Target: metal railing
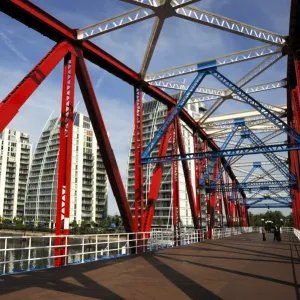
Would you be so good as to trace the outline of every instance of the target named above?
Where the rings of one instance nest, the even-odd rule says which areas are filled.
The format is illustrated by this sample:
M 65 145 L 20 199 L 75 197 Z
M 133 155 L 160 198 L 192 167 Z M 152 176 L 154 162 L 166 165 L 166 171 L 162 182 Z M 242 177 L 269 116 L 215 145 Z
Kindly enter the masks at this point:
M 295 228 L 293 228 L 293 231 L 295 235 L 298 239 L 299 241 L 300 239 L 300 230 L 299 230 Z
M 292 227 L 280 227 L 280 230 L 281 234 L 290 234 L 294 233 L 294 228 Z
M 158 250 L 171 247 L 190 244 L 204 241 L 206 238 L 206 230 L 196 230 L 193 229 L 180 232 L 177 236 L 173 230 L 165 230 L 150 232 L 134 233 L 75 235 L 64 236 L 66 241 L 65 245 L 55 245 L 55 240 L 56 236 L 20 236 L 0 237 L 0 275 L 10 274 L 54 267 L 54 262 L 55 258 L 63 257 L 65 265 L 82 263 L 118 257 L 131 254 L 135 254 L 143 252 Z M 55 256 L 55 248 L 65 248 L 64 255 Z
M 235 228 L 217 228 L 213 229 L 213 231 L 212 235 L 213 239 L 217 239 L 224 238 L 245 233 L 259 232 L 259 227 L 237 227 Z

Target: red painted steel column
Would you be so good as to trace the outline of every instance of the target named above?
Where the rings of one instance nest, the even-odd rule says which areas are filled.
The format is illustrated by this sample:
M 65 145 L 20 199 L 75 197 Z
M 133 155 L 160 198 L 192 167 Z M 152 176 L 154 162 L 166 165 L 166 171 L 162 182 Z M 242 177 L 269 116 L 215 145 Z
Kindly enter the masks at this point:
M 199 224 L 199 228 L 202 228 L 202 221 L 201 204 L 200 185 L 200 179 L 201 169 L 201 164 L 199 159 L 195 159 L 194 161 L 195 171 L 195 188 L 196 194 L 195 192 L 196 198 L 196 211 L 198 218 Z M 195 134 L 193 138 L 194 148 L 194 153 L 198 153 L 202 150 L 201 149 L 199 142 L 199 138 L 197 134 Z
M 209 194 L 205 189 L 205 199 L 204 199 L 206 203 L 206 225 L 208 231 L 208 228 L 210 220 L 209 210 L 210 202 L 210 198 Z M 205 158 L 201 160 L 202 168 L 202 176 L 206 173 L 208 166 L 208 160 L 209 159 Z M 209 141 L 205 140 L 202 145 L 202 150 L 203 152 L 207 152 L 208 150 L 208 142 Z M 207 185 L 209 184 L 209 180 L 208 176 L 205 180 L 205 185 Z M 210 236 L 207 237 L 210 238 Z
M 232 197 L 232 201 L 230 201 L 231 203 L 231 215 L 232 223 L 232 227 L 235 227 L 236 225 L 236 205 L 235 201 L 236 197 L 235 180 L 232 180 L 232 191 L 231 193 Z
M 72 47 L 66 42 L 62 42 L 62 43 L 55 45 L 41 61 L 26 75 L 23 79 L 8 95 L 0 104 L 0 132 L 2 132 L 19 111 L 22 106 L 44 80 L 52 71 L 57 65 L 65 56 Z
M 291 161 L 290 166 L 291 170 L 297 177 L 297 188 L 293 189 L 291 192 L 294 198 L 292 204 L 292 208 L 294 220 L 295 227 L 300 230 L 300 164 L 299 166 L 300 161 L 299 159 L 300 155 L 300 151 L 291 151 L 290 153 Z M 300 79 L 299 69 L 300 67 L 298 61 L 295 62 L 298 85 L 295 89 L 292 90 L 291 94 L 293 113 L 293 120 L 290 125 L 297 131 L 299 132 L 300 128 L 300 91 L 299 87 Z M 295 142 L 294 139 L 290 138 L 292 142 Z
M 223 192 L 224 199 L 224 203 L 226 215 L 227 225 L 228 227 L 232 227 L 231 212 L 231 203 L 229 199 L 229 186 L 228 188 L 229 181 L 229 177 L 227 173 L 225 175 L 225 186 Z M 221 179 L 222 181 L 222 178 Z
M 223 225 L 223 210 L 222 199 L 221 192 L 219 191 L 217 192 L 218 198 L 218 213 L 221 221 L 220 222 L 220 226 L 222 229 Z M 219 170 L 222 168 L 220 161 L 219 162 L 218 166 Z M 219 182 L 217 184 L 221 183 L 220 182 L 220 179 Z M 223 177 L 223 176 L 224 175 L 220 176 Z
M 82 94 L 93 128 L 98 144 L 100 152 L 106 172 L 121 215 L 126 232 L 135 232 L 134 224 L 125 189 L 117 163 L 108 135 L 105 125 L 92 84 L 84 59 L 81 51 L 76 48 L 76 51 L 78 56 L 76 74 Z
M 175 246 L 180 245 L 180 211 L 179 190 L 178 169 L 178 161 L 176 160 L 172 160 L 172 188 L 173 196 L 172 194 L 173 210 L 173 218 L 174 234 L 174 238 Z M 177 155 L 178 151 L 177 142 L 176 125 L 177 127 L 176 121 L 172 127 L 172 155 Z
M 300 50 L 294 53 L 294 61 L 295 71 L 297 82 L 296 88 L 292 90 L 292 101 L 293 113 L 294 129 L 299 132 L 300 128 Z M 292 210 L 293 209 L 295 227 L 300 230 L 300 164 L 299 158 L 300 156 L 300 151 L 292 151 L 292 156 L 294 160 L 294 172 L 297 177 L 297 182 L 298 186 L 293 192 L 294 199 L 293 204 Z
M 164 163 L 162 162 L 158 162 L 155 167 L 154 169 L 149 191 L 148 196 L 147 204 L 145 209 L 144 216 L 142 224 L 143 224 L 143 231 L 147 232 L 151 230 L 152 223 L 154 215 L 155 209 L 155 205 L 158 198 L 161 183 Z M 158 157 L 165 156 L 167 152 L 169 141 L 169 139 L 171 135 L 170 128 L 169 129 L 165 135 L 161 139 L 158 153 Z
M 141 157 L 143 150 L 143 122 L 142 93 L 142 89 L 135 87 L 134 90 L 134 142 L 135 164 L 135 217 L 134 221 L 135 225 L 135 232 L 141 231 L 142 227 L 143 213 L 144 208 L 143 199 L 143 167 L 141 161 Z
M 185 180 L 188 197 L 191 211 L 193 220 L 194 227 L 195 229 L 199 229 L 199 225 L 198 218 L 196 210 L 196 205 L 195 200 L 192 183 L 188 163 L 186 160 L 182 160 L 182 164 Z M 181 154 L 186 155 L 184 139 L 182 135 L 182 132 L 180 123 L 179 119 L 174 120 L 177 124 L 177 133 L 178 145 L 180 153 Z
M 63 84 L 62 91 L 62 103 L 61 110 L 60 133 L 60 146 L 59 151 L 58 174 L 57 192 L 56 213 L 56 233 L 55 246 L 62 245 L 62 248 L 55 248 L 55 256 L 68 254 L 65 252 L 67 240 L 65 237 L 58 237 L 61 235 L 69 235 L 70 208 L 72 160 L 73 127 L 74 111 L 74 89 L 75 79 L 76 57 L 74 54 L 68 54 L 64 60 Z M 64 257 L 55 258 L 55 266 L 64 265 L 66 258 Z
M 208 215 L 209 215 L 208 232 L 208 238 L 212 238 L 212 236 L 214 225 L 215 208 L 216 204 L 216 190 L 213 190 L 211 194 L 210 192 L 209 198 Z M 216 162 L 213 169 L 213 177 L 212 181 L 213 183 L 218 173 L 218 162 Z

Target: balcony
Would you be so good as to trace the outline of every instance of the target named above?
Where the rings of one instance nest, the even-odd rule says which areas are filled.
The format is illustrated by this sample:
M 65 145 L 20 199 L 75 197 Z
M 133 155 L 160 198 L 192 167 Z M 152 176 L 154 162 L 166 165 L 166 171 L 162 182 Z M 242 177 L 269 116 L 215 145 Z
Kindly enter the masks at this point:
M 89 166 L 93 167 L 94 166 L 94 162 L 92 161 L 87 160 L 83 160 L 83 166 Z

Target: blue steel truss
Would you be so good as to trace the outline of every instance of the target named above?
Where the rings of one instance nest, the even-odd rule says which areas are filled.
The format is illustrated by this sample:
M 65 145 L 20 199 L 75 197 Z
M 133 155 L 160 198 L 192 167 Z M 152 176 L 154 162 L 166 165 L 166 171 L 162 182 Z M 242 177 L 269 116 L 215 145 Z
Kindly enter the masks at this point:
M 291 208 L 292 206 L 292 204 L 288 204 L 274 203 L 258 203 L 260 204 L 251 205 L 251 206 L 247 204 L 241 204 L 242 206 L 246 206 L 248 208 L 268 208 L 266 209 L 273 208 Z
M 273 197 L 268 196 L 264 197 L 259 197 L 261 198 L 256 197 L 252 198 L 252 197 L 244 199 L 239 198 L 235 200 L 238 201 L 242 203 L 246 203 L 250 204 L 253 203 L 254 201 L 261 200 L 261 201 L 270 200 L 276 201 L 285 202 L 289 203 L 292 199 L 292 197 Z M 251 202 L 252 200 L 253 202 Z
M 296 180 L 296 176 L 293 174 L 291 174 L 289 169 L 285 163 L 283 163 L 270 149 L 269 153 L 267 150 L 263 155 L 277 168 L 277 170 L 281 173 L 289 180 Z M 243 130 L 241 136 L 241 138 L 246 139 L 246 138 L 250 140 L 254 146 L 263 146 L 267 147 L 262 140 L 258 137 L 246 126 L 244 118 L 240 118 L 235 120 L 235 121 Z M 270 173 L 269 173 L 264 169 L 260 165 L 259 167 L 262 169 L 264 173 L 274 180 L 275 180 Z M 247 180 L 253 172 L 258 166 L 254 165 L 253 168 L 245 179 Z M 217 178 L 221 177 L 224 171 L 222 168 L 216 177 Z M 209 174 L 205 174 L 207 178 Z M 230 132 L 231 138 L 233 136 Z M 215 182 L 211 183 L 215 185 Z M 205 182 L 203 181 L 202 185 Z M 201 186 L 201 182 L 200 180 L 200 184 Z
M 218 157 L 225 156 L 231 157 L 232 156 L 239 156 L 268 153 L 273 152 L 273 153 L 278 152 L 283 152 L 296 150 L 300 150 L 300 143 L 294 144 L 290 144 L 284 143 L 286 144 L 278 144 L 265 146 L 251 147 L 247 147 L 236 149 L 229 149 L 217 151 L 212 151 L 196 153 L 180 154 L 174 155 L 170 155 L 158 157 L 154 157 L 146 158 L 142 159 L 142 163 L 145 164 L 161 162 L 168 162 L 174 160 L 182 160 L 205 159 L 214 159 Z
M 151 152 L 161 139 L 162 137 L 167 131 L 170 126 L 178 116 L 184 107 L 187 102 L 196 90 L 199 85 L 203 80 L 207 74 L 207 69 L 203 71 L 199 72 L 194 80 L 171 112 L 166 118 L 163 124 L 156 133 L 154 137 L 149 143 L 142 154 L 142 159 L 149 157 Z
M 235 134 L 239 128 L 245 124 L 244 120 L 240 121 L 240 119 L 236 119 L 238 120 L 235 120 L 235 124 L 232 130 L 227 137 L 224 143 L 221 147 L 220 150 L 225 150 L 232 138 Z M 209 165 L 206 171 L 203 175 L 200 180 L 200 186 L 204 184 L 207 177 L 209 177 L 209 176 L 213 169 L 217 158 L 211 160 Z M 221 176 L 218 175 L 220 174 L 222 175 L 224 171 L 229 164 L 233 157 L 230 157 L 226 164 L 218 173 L 215 179 L 214 178 L 214 183 L 216 180 L 216 183 Z M 244 139 L 242 136 L 236 145 L 234 149 L 238 149 L 242 143 Z
M 259 182 L 239 183 L 238 185 L 230 183 L 231 184 L 226 184 L 206 185 L 205 185 L 200 188 L 206 189 L 207 194 L 208 193 L 212 193 L 218 191 L 226 191 L 230 192 L 234 190 L 235 191 L 249 191 L 250 193 L 255 192 L 257 192 L 254 194 L 258 194 L 259 192 L 266 191 L 281 191 L 285 192 L 287 188 L 294 188 L 298 187 L 296 182 L 279 181 L 273 182 L 275 181 L 266 181 L 264 182 Z
M 290 179 L 296 179 L 296 176 L 293 174 L 291 174 L 289 169 L 286 164 L 281 161 L 272 151 L 268 151 L 270 152 L 265 152 L 264 155 L 278 170 L 280 172 L 287 178 Z M 254 145 L 259 146 L 266 146 L 262 140 L 255 135 L 246 125 L 245 127 L 245 133 L 249 134 L 249 139 Z
M 277 116 L 265 107 L 258 101 L 245 92 L 240 88 L 224 76 L 215 69 L 208 69 L 207 72 L 214 76 L 216 79 L 222 83 L 234 93 L 244 100 L 244 101 L 258 111 L 267 119 L 271 122 L 281 130 L 287 134 L 297 142 L 300 143 L 300 134 L 288 125 Z
M 254 162 L 253 165 L 252 169 L 251 169 L 247 175 L 245 177 L 242 182 L 243 183 L 245 183 L 257 168 L 261 168 L 261 163 L 259 162 Z
M 261 186 L 273 186 L 282 185 L 285 189 L 285 187 L 289 187 L 289 185 L 293 185 L 297 182 L 295 181 L 290 181 L 292 182 L 284 181 L 259 181 L 257 182 L 247 182 L 236 184 L 229 183 L 225 185 L 220 184 L 215 185 L 215 187 L 222 187 L 224 186 L 228 188 L 237 188 L 235 189 L 243 188 Z M 210 188 L 213 186 L 211 185 L 203 185 L 203 188 Z

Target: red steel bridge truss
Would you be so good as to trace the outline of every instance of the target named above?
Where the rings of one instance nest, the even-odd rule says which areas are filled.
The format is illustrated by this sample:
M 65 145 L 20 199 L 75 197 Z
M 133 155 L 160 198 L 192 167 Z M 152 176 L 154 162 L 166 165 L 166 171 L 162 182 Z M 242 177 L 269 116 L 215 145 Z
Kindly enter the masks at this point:
M 295 227 L 300 229 L 299 158 L 300 122 L 300 4 L 295 0 L 291 0 L 290 36 L 284 36 L 200 9 L 200 0 L 119 0 L 137 7 L 122 14 L 81 29 L 72 29 L 27 0 L 1 0 L 0 8 L 2 12 L 57 43 L 45 56 L 0 103 L 0 131 L 4 130 L 26 101 L 59 63 L 64 60 L 59 153 L 56 229 L 56 235 L 69 235 L 71 164 L 75 77 L 76 77 L 98 142 L 108 178 L 126 230 L 130 232 L 150 231 L 161 184 L 164 165 L 167 161 L 171 161 L 172 171 L 173 223 L 175 231 L 180 230 L 180 212 L 178 168 L 182 164 L 189 203 L 195 229 L 201 228 L 201 208 L 200 189 L 206 189 L 207 217 L 209 233 L 214 226 L 214 216 L 217 202 L 220 216 L 225 210 L 228 226 L 248 226 L 247 211 L 250 206 L 272 207 L 272 204 L 264 204 L 264 200 L 272 199 L 281 207 L 292 207 Z M 263 46 L 154 73 L 147 73 L 160 34 L 166 19 L 173 17 L 182 19 L 251 39 L 263 42 Z M 132 215 L 118 166 L 110 142 L 86 64 L 86 60 L 109 72 L 133 87 L 134 103 L 135 203 Z M 90 41 L 95 37 L 151 18 L 155 21 L 140 71 L 136 72 Z M 156 138 L 159 145 L 158 157 L 154 158 L 144 153 L 143 136 L 143 93 L 165 105 L 168 109 L 167 119 Z M 288 58 L 287 79 L 254 85 L 250 82 L 286 55 Z M 217 119 L 212 115 L 228 98 L 251 105 L 255 109 L 249 113 Z M 223 66 L 236 64 L 262 58 L 258 64 L 234 84 L 221 73 Z M 255 100 L 253 93 L 286 87 L 287 101 L 278 106 Z M 188 100 L 213 103 L 199 120 L 195 120 L 184 107 Z M 144 180 L 143 163 L 155 163 L 148 196 L 143 191 Z M 187 127 L 194 140 L 193 153 L 187 153 L 180 123 Z M 203 77 L 208 75 L 213 76 L 223 84 L 225 88 L 207 88 L 200 85 Z M 264 154 L 266 159 L 255 164 L 238 160 L 246 154 Z M 173 78 L 190 74 L 198 74 L 192 84 L 180 82 Z M 188 162 L 189 158 L 194 165 L 195 175 L 193 184 Z M 184 102 L 173 98 L 174 91 L 183 93 Z M 237 143 L 232 140 L 233 133 L 243 138 Z M 56 245 L 65 244 L 64 238 L 57 238 Z M 275 154 L 277 152 L 288 152 L 288 158 Z M 264 138 L 258 138 L 257 133 L 267 133 Z M 167 151 L 170 144 L 173 152 L 168 156 Z M 260 187 L 267 186 L 268 194 Z M 280 135 L 282 139 L 273 141 Z

